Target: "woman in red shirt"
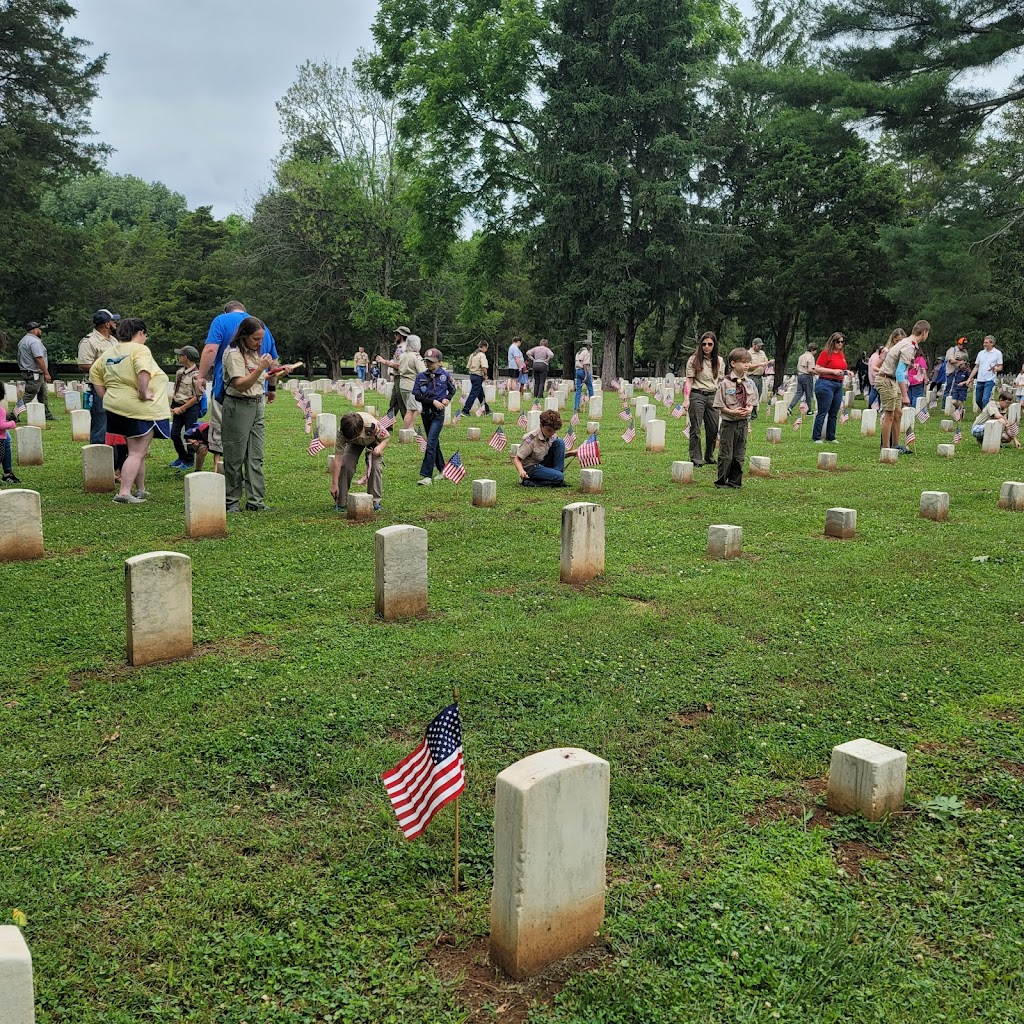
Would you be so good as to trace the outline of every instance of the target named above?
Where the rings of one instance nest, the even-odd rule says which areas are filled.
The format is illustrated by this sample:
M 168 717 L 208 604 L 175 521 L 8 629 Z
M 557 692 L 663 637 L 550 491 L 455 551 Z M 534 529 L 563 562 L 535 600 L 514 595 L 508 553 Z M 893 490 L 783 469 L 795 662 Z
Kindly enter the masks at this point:
M 829 337 L 818 357 L 813 371 L 817 378 L 815 386 L 815 394 L 817 409 L 812 436 L 815 443 L 821 444 L 824 427 L 826 439 L 829 443 L 835 442 L 836 424 L 843 398 L 843 382 L 847 366 L 844 353 L 845 337 L 839 332 L 835 332 Z

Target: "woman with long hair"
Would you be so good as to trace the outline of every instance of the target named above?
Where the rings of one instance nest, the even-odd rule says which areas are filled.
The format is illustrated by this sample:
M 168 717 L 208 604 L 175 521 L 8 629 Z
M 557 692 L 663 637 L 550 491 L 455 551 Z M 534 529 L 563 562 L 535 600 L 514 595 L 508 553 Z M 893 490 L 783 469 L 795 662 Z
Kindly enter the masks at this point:
M 834 332 L 828 339 L 818 357 L 813 371 L 818 378 L 815 387 L 815 396 L 817 404 L 817 412 L 814 423 L 812 438 L 815 443 L 822 443 L 823 427 L 829 443 L 836 441 L 836 423 L 843 400 L 843 382 L 847 368 L 844 352 L 845 338 L 841 332 Z
M 718 339 L 714 332 L 708 331 L 701 335 L 696 352 L 687 360 L 685 372 L 685 393 L 683 408 L 689 415 L 689 450 L 690 460 L 695 467 L 716 463 L 715 446 L 719 429 L 719 415 L 713 406 L 716 389 L 725 375 L 724 362 L 719 356 Z M 700 431 L 703 422 L 705 437 L 702 457 L 701 435 Z
M 222 357 L 225 392 L 221 435 L 223 451 L 223 466 L 226 488 L 226 506 L 228 512 L 240 512 L 243 486 L 248 495 L 245 507 L 247 511 L 266 511 L 263 469 L 264 449 L 264 402 L 263 375 L 273 362 L 273 355 L 260 353 L 265 331 L 263 323 L 257 317 L 247 316 L 239 324 Z
M 107 417 L 107 433 L 123 437 L 129 451 L 121 468 L 119 492 L 113 501 L 123 504 L 141 504 L 149 496 L 145 484 L 145 459 L 154 436 L 158 434 L 166 439 L 171 437 L 170 410 L 167 393 L 168 377 L 155 361 L 147 345 L 147 327 L 142 319 L 129 317 L 122 320 L 117 329 L 118 342 L 101 353 L 90 369 L 90 379 L 95 391 L 103 401 Z

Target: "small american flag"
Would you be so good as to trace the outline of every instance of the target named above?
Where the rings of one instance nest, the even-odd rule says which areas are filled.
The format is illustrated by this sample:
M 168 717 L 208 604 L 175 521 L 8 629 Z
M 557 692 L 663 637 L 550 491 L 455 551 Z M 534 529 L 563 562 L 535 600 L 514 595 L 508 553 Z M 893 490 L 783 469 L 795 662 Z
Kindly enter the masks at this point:
M 954 445 L 961 443 L 963 437 L 961 428 L 958 424 L 954 433 L 953 437 L 953 441 Z
M 457 413 L 452 417 L 451 424 L 453 425 L 457 424 L 462 415 L 461 411 Z
M 475 407 L 473 411 L 474 416 L 479 417 L 484 416 L 484 408 L 483 404 L 478 402 Z
M 528 420 L 527 416 L 525 412 L 523 412 L 517 421 L 517 425 L 518 425 L 520 429 L 526 429 L 528 424 Z
M 307 449 L 310 456 L 315 456 L 325 448 L 319 437 L 318 432 L 314 432 L 312 439 Z
M 840 423 L 844 424 L 849 421 L 850 417 L 848 411 L 844 409 L 840 417 Z
M 880 403 L 877 399 L 871 403 L 871 409 L 878 411 L 880 408 Z
M 64 382 L 59 380 L 55 382 L 55 395 L 58 397 L 63 397 L 66 393 L 67 388 Z
M 688 420 L 683 428 L 682 434 L 685 439 L 690 439 L 690 426 Z
M 1007 424 L 1006 430 L 1007 436 L 1011 438 L 1017 438 L 1019 431 L 1019 423 L 1015 422 L 1012 422 Z
M 570 430 L 563 439 L 566 450 L 571 450 L 576 442 L 576 436 L 573 430 Z
M 539 411 L 541 408 L 541 403 L 538 401 L 534 401 L 532 408 L 533 411 Z
M 962 410 L 959 408 L 955 408 L 952 415 L 954 421 L 958 421 L 962 420 L 963 414 Z
M 446 465 L 440 476 L 449 480 L 456 485 L 464 478 L 466 471 L 461 459 L 459 452 L 456 451 Z
M 919 423 L 923 424 L 931 418 L 927 408 L 923 407 L 917 412 L 916 417 Z
M 508 439 L 502 428 L 498 427 L 488 442 L 489 445 L 495 450 L 501 452 L 507 448 L 508 443 Z
M 662 397 L 662 393 L 660 389 L 658 389 L 657 391 L 656 389 L 654 396 L 657 401 L 661 401 Z
M 574 412 L 574 413 L 570 421 L 570 426 L 575 427 L 579 422 L 579 417 L 578 412 Z
M 382 776 L 387 793 L 396 814 L 399 826 L 407 839 L 412 840 L 421 835 L 437 811 L 462 793 L 466 786 L 463 754 L 461 726 L 457 704 L 451 704 L 428 724 L 424 738 L 414 751 Z
M 809 410 L 809 406 L 806 401 L 801 401 L 800 406 L 799 405 L 801 415 L 806 414 Z
M 23 397 L 19 397 L 14 407 L 13 414 L 14 418 L 16 418 L 26 411 L 26 403 Z
M 625 443 L 630 444 L 635 439 L 636 433 L 633 421 L 631 420 L 629 425 L 624 433 L 623 432 L 622 438 Z
M 582 468 L 586 468 L 599 465 L 600 463 L 600 452 L 596 433 L 592 433 L 587 439 L 579 448 L 577 452 L 579 463 Z
M 619 417 L 621 419 L 628 422 L 632 420 L 633 417 L 627 408 L 620 412 Z
M 416 429 L 416 440 L 422 454 L 426 452 L 428 445 L 426 438 Z
M 672 417 L 677 419 L 681 418 L 684 414 L 683 404 L 677 402 L 674 406 L 671 412 Z
M 904 440 L 904 445 L 909 445 L 913 443 L 916 439 L 916 435 L 914 431 L 913 427 L 909 427 L 905 435 Z
M 311 415 L 307 412 L 305 419 L 304 429 L 307 434 L 310 434 L 312 431 Z
M 793 422 L 793 430 L 798 431 L 801 429 L 803 416 L 799 415 Z
M 389 411 L 379 422 L 379 426 L 385 430 L 389 430 L 394 426 L 396 419 L 395 414 Z

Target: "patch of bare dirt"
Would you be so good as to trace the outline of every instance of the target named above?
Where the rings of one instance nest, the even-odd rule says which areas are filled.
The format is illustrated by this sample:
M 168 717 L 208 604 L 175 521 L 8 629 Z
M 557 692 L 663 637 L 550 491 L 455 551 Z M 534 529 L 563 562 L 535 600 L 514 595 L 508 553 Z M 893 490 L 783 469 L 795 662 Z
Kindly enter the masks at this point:
M 594 946 L 550 966 L 535 977 L 522 982 L 514 982 L 491 964 L 488 954 L 488 940 L 485 936 L 474 940 L 467 946 L 459 947 L 451 936 L 441 935 L 426 953 L 427 962 L 442 982 L 453 988 L 455 997 L 467 1015 L 462 1019 L 468 1024 L 498 1021 L 508 1024 L 525 1024 L 534 1005 L 551 1005 L 569 980 L 576 974 L 599 969 L 611 955 L 603 946 Z
M 767 822 L 791 819 L 800 822 L 805 828 L 830 828 L 833 816 L 831 811 L 816 802 L 817 798 L 827 790 L 827 779 L 807 779 L 803 784 L 805 792 L 777 797 L 771 797 L 756 803 L 753 812 L 744 819 L 749 826 L 757 827 Z
M 837 865 L 843 869 L 849 877 L 861 877 L 864 862 L 871 860 L 890 860 L 889 854 L 859 841 L 851 840 L 837 845 L 834 855 Z
M 670 714 L 665 721 L 683 728 L 694 728 L 707 719 L 714 713 L 714 705 L 708 703 L 685 708 Z
M 925 742 L 927 743 L 918 744 L 915 748 L 916 751 L 927 753 L 935 753 L 950 749 L 949 748 L 949 744 L 941 742 Z
M 1008 723 L 1018 723 L 1019 717 L 1015 712 L 1004 710 L 1000 711 L 990 711 L 986 712 L 986 716 L 995 720 Z
M 485 588 L 485 592 L 498 596 L 509 596 L 517 594 L 519 592 L 519 588 L 515 587 L 494 587 L 492 588 Z
M 1017 762 L 1004 759 L 1000 761 L 1000 766 L 1009 774 L 1015 778 L 1020 780 L 1024 780 L 1024 764 Z

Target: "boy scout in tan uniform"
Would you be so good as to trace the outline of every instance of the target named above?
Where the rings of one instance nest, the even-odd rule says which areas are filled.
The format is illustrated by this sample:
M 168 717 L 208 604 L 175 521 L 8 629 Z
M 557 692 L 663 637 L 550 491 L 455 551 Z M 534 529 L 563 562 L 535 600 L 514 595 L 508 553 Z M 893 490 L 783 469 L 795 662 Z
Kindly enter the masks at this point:
M 336 451 L 333 467 L 331 493 L 335 500 L 335 508 L 339 511 L 346 510 L 349 488 L 360 456 L 365 450 L 368 464 L 368 492 L 372 495 L 374 511 L 381 510 L 383 461 L 381 456 L 389 441 L 390 434 L 372 414 L 357 411 L 344 415 L 339 424 L 339 436 L 346 441 L 344 449 L 340 454 Z

